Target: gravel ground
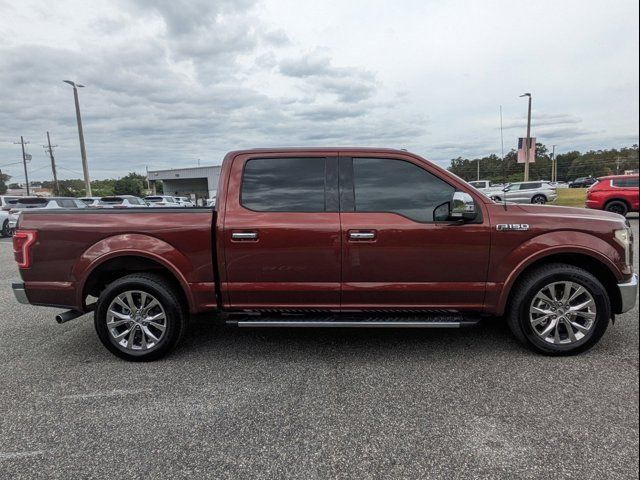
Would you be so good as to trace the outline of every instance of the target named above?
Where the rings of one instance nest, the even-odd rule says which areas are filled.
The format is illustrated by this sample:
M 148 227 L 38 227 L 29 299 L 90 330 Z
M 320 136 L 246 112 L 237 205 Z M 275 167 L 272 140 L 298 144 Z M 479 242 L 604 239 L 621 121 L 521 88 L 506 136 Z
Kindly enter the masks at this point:
M 53 319 L 55 310 L 19 305 L 10 292 L 10 280 L 18 278 L 9 242 L 0 239 L 0 479 L 37 478 L 324 478 L 579 478 L 583 479 L 638 478 L 638 309 L 619 317 L 598 346 L 586 354 L 569 358 L 541 357 L 522 348 L 499 321 L 484 321 L 480 326 L 460 331 L 252 330 L 219 327 L 207 318 L 196 318 L 179 350 L 165 360 L 148 364 L 127 363 L 114 357 L 99 344 L 89 316 L 58 326 Z M 638 240 L 638 217 L 631 220 Z

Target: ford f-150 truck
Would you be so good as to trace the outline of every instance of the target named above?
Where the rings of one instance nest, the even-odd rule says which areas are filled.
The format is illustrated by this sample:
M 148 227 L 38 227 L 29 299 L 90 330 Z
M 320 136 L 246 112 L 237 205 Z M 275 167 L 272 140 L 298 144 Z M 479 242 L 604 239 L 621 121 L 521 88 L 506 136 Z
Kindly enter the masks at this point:
M 638 280 L 632 269 L 632 232 L 622 216 L 613 213 L 565 207 L 496 203 L 446 170 L 412 153 L 387 149 L 336 148 L 332 149 L 267 149 L 230 152 L 223 160 L 215 208 L 23 211 L 13 241 L 22 281 L 12 285 L 20 302 L 69 309 L 56 317 L 60 323 L 94 310 L 95 331 L 108 350 L 128 360 L 153 360 L 166 354 L 179 342 L 190 314 L 205 312 L 239 327 L 457 327 L 474 324 L 482 317 L 504 317 L 518 340 L 543 354 L 560 355 L 585 351 L 599 340 L 613 318 L 635 306 Z

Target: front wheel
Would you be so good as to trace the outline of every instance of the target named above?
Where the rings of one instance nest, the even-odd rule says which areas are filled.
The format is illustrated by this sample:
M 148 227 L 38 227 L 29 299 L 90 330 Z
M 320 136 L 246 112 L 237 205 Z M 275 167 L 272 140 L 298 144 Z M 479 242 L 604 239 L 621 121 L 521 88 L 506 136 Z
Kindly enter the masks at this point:
M 610 302 L 605 288 L 592 274 L 580 268 L 566 264 L 550 264 L 534 270 L 518 281 L 510 301 L 507 313 L 508 324 L 516 337 L 535 351 L 549 355 L 568 355 L 575 354 L 588 350 L 598 342 L 606 330 L 611 316 Z
M 536 195 L 532 198 L 531 203 L 534 204 L 546 204 L 547 200 L 545 196 L 543 195 Z
M 185 328 L 186 319 L 185 309 L 173 287 L 160 276 L 149 274 L 132 274 L 121 278 L 108 285 L 99 297 L 94 318 L 95 329 L 103 345 L 115 355 L 130 361 L 149 361 L 158 359 L 169 353 L 177 344 Z

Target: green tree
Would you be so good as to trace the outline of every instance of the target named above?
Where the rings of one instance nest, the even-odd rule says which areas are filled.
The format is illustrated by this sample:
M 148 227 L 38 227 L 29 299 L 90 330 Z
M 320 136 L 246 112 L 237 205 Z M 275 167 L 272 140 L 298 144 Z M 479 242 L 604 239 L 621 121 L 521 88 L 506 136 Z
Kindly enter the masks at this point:
M 627 170 L 638 170 L 638 144 L 620 149 L 589 151 L 583 154 L 577 151 L 572 151 L 557 155 L 558 180 L 569 181 L 579 177 L 591 175 L 595 177 L 618 173 L 622 174 Z M 517 163 L 517 154 L 516 150 L 511 150 L 502 159 L 493 154 L 479 159 L 480 165 L 480 175 L 482 179 L 490 180 L 497 183 L 523 181 L 524 166 Z M 548 150 L 544 144 L 538 143 L 536 147 L 536 161 L 530 165 L 530 180 L 549 180 L 551 176 L 551 168 L 552 160 Z M 451 160 L 449 170 L 466 180 L 474 180 L 477 176 L 478 159 L 467 159 L 459 157 Z
M 2 195 L 6 193 L 8 189 L 7 184 L 11 177 L 8 175 L 3 173 L 1 174 L 0 175 L 0 195 Z
M 115 195 L 128 195 L 143 196 L 143 192 L 145 187 L 144 181 L 145 177 L 132 172 L 126 176 L 114 182 L 113 189 Z

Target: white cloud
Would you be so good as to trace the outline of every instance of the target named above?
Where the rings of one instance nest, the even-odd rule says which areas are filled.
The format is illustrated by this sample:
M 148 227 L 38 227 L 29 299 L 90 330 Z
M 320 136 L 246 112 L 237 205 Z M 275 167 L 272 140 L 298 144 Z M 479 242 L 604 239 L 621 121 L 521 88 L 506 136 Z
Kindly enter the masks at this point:
M 533 134 L 543 142 L 559 144 L 559 150 L 616 147 L 638 142 L 638 4 L 617 0 L 605 4 L 580 2 L 436 1 L 385 2 L 378 0 L 299 2 L 291 0 L 114 0 L 47 2 L 40 0 L 0 1 L 0 165 L 20 160 L 20 150 L 12 143 L 23 134 L 30 142 L 35 178 L 47 178 L 47 160 L 41 147 L 48 129 L 58 146 L 57 157 L 63 176 L 74 177 L 81 170 L 71 89 L 61 81 L 68 78 L 88 85 L 80 93 L 90 167 L 95 178 L 117 175 L 135 168 L 196 165 L 197 159 L 218 164 L 226 150 L 248 147 L 286 145 L 354 145 L 408 148 L 440 162 L 459 156 L 476 156 L 500 151 L 498 105 L 503 105 L 506 148 L 511 148 L 524 129 L 526 103 L 517 96 L 524 91 L 534 92 Z M 21 179 L 20 165 L 2 169 Z

